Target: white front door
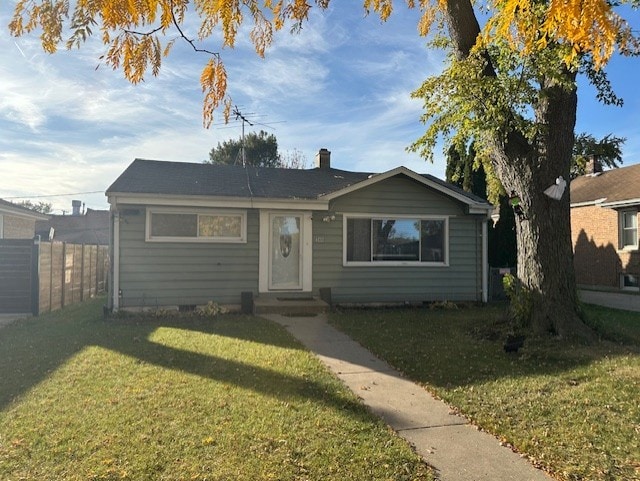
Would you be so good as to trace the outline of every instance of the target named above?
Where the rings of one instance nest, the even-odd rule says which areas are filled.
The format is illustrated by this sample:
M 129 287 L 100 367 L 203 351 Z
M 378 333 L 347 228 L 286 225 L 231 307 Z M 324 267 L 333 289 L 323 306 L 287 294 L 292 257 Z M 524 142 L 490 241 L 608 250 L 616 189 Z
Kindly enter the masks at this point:
M 260 291 L 311 291 L 311 214 L 304 212 L 284 212 L 273 211 L 261 213 L 260 252 Z

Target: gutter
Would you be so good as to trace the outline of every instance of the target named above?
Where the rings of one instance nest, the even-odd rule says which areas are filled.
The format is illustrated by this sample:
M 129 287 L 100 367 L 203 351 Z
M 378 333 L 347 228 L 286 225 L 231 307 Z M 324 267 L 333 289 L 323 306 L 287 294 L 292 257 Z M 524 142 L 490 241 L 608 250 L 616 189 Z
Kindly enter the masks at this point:
M 580 202 L 574 203 L 570 203 L 570 208 L 579 207 L 593 206 L 598 205 L 602 205 L 603 203 L 606 199 L 606 197 L 602 198 L 601 198 L 589 201 Z
M 603 203 L 602 204 L 603 207 L 608 207 L 612 208 L 623 207 L 635 206 L 640 205 L 640 198 L 635 198 L 637 199 L 630 199 L 619 201 L 618 201 Z
M 112 244 L 113 250 L 112 254 L 113 266 L 112 273 L 113 271 L 112 294 L 111 292 L 112 300 L 112 306 L 113 312 L 117 312 L 119 308 L 120 276 L 119 272 L 120 258 L 120 248 L 119 244 L 120 230 L 119 223 L 120 225 L 120 213 L 116 210 L 112 211 L 113 240 Z

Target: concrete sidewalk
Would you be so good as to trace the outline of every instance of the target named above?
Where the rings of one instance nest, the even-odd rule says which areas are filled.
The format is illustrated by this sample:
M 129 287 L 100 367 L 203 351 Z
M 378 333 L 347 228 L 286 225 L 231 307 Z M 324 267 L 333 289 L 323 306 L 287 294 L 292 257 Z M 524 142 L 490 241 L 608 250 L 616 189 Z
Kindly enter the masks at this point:
M 594 304 L 617 309 L 640 312 L 640 295 L 632 293 L 618 292 L 600 291 L 581 289 L 583 290 L 579 290 L 579 297 L 582 302 L 589 304 Z
M 420 386 L 405 379 L 385 362 L 377 358 L 362 346 L 328 324 L 324 315 L 313 317 L 287 317 L 275 314 L 264 314 L 263 317 L 283 325 L 288 331 L 314 353 L 374 412 L 402 437 L 412 444 L 425 461 L 436 469 L 439 479 L 446 481 L 551 481 L 550 477 L 534 467 L 524 458 L 505 447 L 501 446 L 496 438 L 475 428 L 463 417 L 453 414 L 445 403 L 437 400 Z

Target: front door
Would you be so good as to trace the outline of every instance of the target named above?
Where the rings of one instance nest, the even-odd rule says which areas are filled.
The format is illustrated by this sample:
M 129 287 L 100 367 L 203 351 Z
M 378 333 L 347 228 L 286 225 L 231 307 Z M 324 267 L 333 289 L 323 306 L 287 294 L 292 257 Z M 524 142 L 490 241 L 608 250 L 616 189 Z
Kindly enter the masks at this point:
M 307 291 L 311 289 L 311 213 L 305 212 L 262 211 L 261 216 L 260 257 L 260 292 L 271 291 Z
M 301 231 L 302 221 L 302 215 L 290 215 L 270 214 L 270 265 L 269 290 L 298 290 L 302 288 L 302 235 Z

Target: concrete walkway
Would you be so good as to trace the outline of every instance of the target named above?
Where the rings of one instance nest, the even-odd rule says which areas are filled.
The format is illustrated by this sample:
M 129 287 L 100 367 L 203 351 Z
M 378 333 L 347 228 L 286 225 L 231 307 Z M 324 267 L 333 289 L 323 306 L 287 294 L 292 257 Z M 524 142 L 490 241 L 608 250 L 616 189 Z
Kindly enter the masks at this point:
M 324 315 L 313 317 L 287 317 L 275 314 L 264 314 L 263 317 L 281 324 L 308 348 L 356 394 L 375 414 L 379 416 L 402 437 L 411 443 L 428 464 L 436 468 L 439 479 L 446 481 L 551 481 L 550 477 L 534 467 L 524 458 L 505 447 L 501 446 L 496 438 L 476 429 L 463 417 L 453 414 L 445 403 L 437 400 L 420 386 L 405 379 L 385 362 L 377 358 L 362 346 L 328 324 Z
M 589 304 L 594 304 L 617 309 L 640 312 L 640 295 L 632 293 L 624 293 L 601 291 L 583 290 L 579 290 L 579 297 L 582 302 Z

